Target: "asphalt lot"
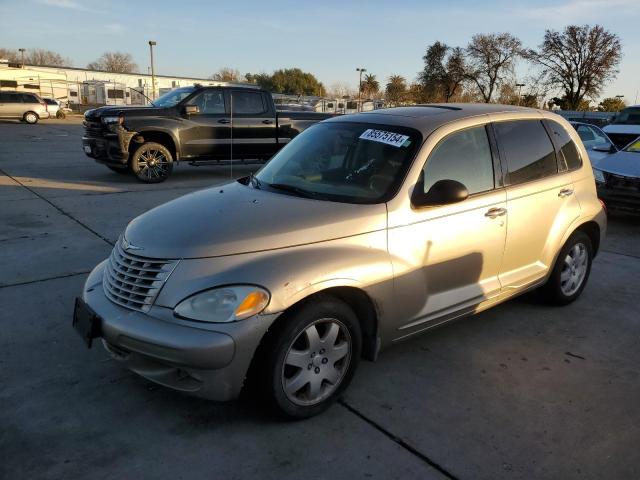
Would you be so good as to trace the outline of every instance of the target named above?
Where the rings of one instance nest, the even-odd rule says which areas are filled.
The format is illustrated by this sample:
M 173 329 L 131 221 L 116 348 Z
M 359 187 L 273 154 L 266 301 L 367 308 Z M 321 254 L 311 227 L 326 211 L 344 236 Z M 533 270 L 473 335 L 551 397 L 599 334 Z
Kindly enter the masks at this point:
M 114 173 L 86 158 L 80 148 L 81 127 L 78 120 L 51 120 L 34 126 L 0 121 L 0 423 L 0 478 L 334 478 L 450 478 L 471 479 L 564 478 L 640 478 L 640 315 L 638 311 L 640 268 L 640 219 L 610 218 L 610 234 L 593 266 L 591 280 L 580 300 L 565 308 L 552 308 L 525 296 L 474 317 L 455 322 L 384 352 L 376 363 L 363 362 L 345 398 L 322 416 L 306 421 L 289 423 L 274 419 L 247 400 L 218 405 L 161 388 L 119 367 L 100 347 L 87 350 L 71 327 L 72 304 L 91 268 L 108 255 L 120 232 L 132 218 L 152 207 L 188 192 L 230 179 L 229 168 L 178 166 L 167 183 L 148 186 Z

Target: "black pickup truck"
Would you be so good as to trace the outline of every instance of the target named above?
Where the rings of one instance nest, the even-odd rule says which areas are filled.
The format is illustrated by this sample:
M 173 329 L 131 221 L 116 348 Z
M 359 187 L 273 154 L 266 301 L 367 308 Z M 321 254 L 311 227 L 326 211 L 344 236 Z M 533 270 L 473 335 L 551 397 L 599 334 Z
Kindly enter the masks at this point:
M 109 106 L 88 110 L 85 114 L 82 143 L 85 154 L 118 173 L 132 173 L 143 183 L 156 183 L 164 181 L 171 174 L 174 162 L 185 161 L 192 164 L 266 161 L 295 136 L 309 126 L 331 116 L 323 113 L 277 111 L 270 93 L 259 88 L 228 86 L 211 87 L 195 85 L 172 90 L 145 107 Z

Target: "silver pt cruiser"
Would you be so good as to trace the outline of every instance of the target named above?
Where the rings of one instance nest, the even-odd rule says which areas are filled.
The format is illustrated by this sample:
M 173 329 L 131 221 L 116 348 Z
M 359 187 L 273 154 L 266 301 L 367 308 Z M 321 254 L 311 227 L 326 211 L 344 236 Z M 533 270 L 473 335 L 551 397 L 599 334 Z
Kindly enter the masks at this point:
M 296 137 L 255 175 L 190 194 L 160 206 L 131 221 L 109 257 L 93 270 L 76 305 L 73 324 L 89 345 L 98 336 L 111 355 L 148 380 L 218 401 L 236 398 L 246 384 L 254 384 L 279 412 L 291 417 L 309 417 L 326 409 L 349 384 L 360 358 L 375 359 L 381 349 L 450 320 L 481 311 L 538 286 L 550 302 L 564 305 L 576 299 L 585 287 L 593 259 L 605 234 L 606 217 L 597 195 L 588 155 L 573 128 L 563 119 L 548 112 L 501 105 L 446 104 L 396 108 L 334 118 L 317 124 Z

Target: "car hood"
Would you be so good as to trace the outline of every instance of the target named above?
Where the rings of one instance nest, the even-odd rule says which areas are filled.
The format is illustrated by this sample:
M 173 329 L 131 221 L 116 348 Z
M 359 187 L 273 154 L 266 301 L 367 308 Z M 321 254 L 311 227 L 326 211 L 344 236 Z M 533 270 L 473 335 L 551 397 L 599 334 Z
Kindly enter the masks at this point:
M 95 109 L 87 110 L 84 115 L 87 120 L 97 121 L 106 116 L 116 116 L 122 114 L 125 118 L 130 115 L 135 116 L 147 116 L 162 115 L 167 109 L 149 106 L 104 106 Z
M 618 175 L 630 177 L 640 177 L 640 153 L 621 151 L 599 160 L 596 166 L 597 169 Z
M 133 246 L 130 252 L 144 257 L 169 259 L 213 257 L 277 249 L 331 240 L 361 234 L 386 228 L 386 204 L 369 205 L 340 203 L 309 199 L 252 188 L 235 181 L 231 183 L 191 193 L 155 208 L 134 219 L 127 227 L 124 234 L 125 242 Z

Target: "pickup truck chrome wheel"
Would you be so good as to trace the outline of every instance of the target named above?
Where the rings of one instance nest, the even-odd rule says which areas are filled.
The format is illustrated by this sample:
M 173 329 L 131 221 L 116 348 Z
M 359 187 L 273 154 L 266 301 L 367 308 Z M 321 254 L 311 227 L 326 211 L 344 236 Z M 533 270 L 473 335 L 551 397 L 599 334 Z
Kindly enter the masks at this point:
M 141 182 L 148 183 L 158 183 L 164 181 L 171 174 L 173 167 L 173 160 L 170 151 L 164 146 L 158 143 L 152 142 L 147 142 L 138 147 L 135 151 L 131 160 L 131 169 L 136 176 Z
M 261 344 L 254 360 L 253 380 L 261 389 L 266 400 L 280 414 L 290 418 L 306 418 L 319 414 L 331 405 L 349 385 L 358 364 L 362 347 L 362 336 L 359 320 L 350 306 L 343 301 L 330 295 L 319 294 L 292 307 L 278 318 L 275 325 L 270 328 Z
M 576 231 L 570 237 L 560 251 L 552 271 L 545 285 L 540 289 L 546 300 L 559 305 L 565 305 L 574 301 L 579 297 L 586 285 L 590 272 L 593 255 L 593 246 L 590 238 L 584 231 Z
M 345 325 L 337 319 L 331 318 L 324 318 L 314 322 L 306 328 L 295 338 L 286 355 L 282 370 L 282 385 L 288 399 L 296 405 L 312 405 L 317 404 L 329 396 L 338 388 L 349 366 L 351 354 L 351 336 Z

